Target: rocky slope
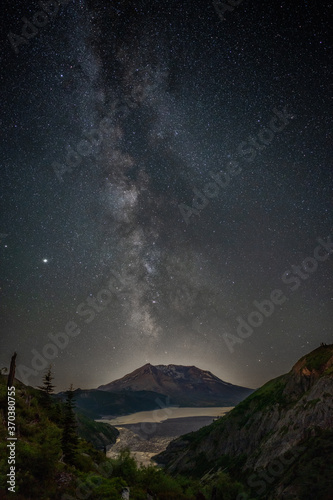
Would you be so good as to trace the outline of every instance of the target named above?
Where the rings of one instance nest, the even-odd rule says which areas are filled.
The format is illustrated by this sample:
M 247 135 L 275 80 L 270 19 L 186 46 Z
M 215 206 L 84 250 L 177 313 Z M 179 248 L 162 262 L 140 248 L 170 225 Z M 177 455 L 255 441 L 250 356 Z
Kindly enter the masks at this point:
M 303 486 L 299 486 L 290 479 L 287 471 L 295 468 L 295 478 L 302 475 L 310 460 L 317 460 L 316 464 L 324 473 L 327 469 L 326 458 L 321 459 L 318 443 L 326 449 L 327 459 L 333 460 L 333 345 L 320 347 L 302 358 L 296 363 L 289 373 L 270 381 L 234 408 L 229 414 L 195 433 L 188 434 L 170 443 L 166 451 L 154 458 L 158 463 L 166 466 L 169 471 L 200 475 L 219 466 L 225 466 L 229 470 L 242 471 L 243 476 L 248 478 L 248 484 L 252 489 L 256 485 L 255 493 L 260 499 L 261 489 L 265 498 L 289 498 L 284 492 L 296 495 L 290 498 L 303 498 L 297 495 L 309 478 L 303 478 Z M 257 472 L 272 471 L 265 480 Z M 283 484 L 287 477 L 290 484 Z M 309 484 L 306 489 L 311 489 Z
M 241 401 L 254 390 L 234 385 L 223 381 L 208 371 L 202 370 L 194 366 L 170 365 L 160 365 L 154 366 L 149 363 L 122 378 L 110 383 L 99 387 L 98 390 L 111 392 L 136 391 L 152 391 L 170 397 L 173 404 L 177 404 L 183 406 L 232 406 Z

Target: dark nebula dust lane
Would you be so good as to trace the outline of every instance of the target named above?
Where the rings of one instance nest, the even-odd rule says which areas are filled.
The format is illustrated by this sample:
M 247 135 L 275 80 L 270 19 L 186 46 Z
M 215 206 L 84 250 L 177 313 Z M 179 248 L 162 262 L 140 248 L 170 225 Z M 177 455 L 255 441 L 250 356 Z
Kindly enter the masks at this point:
M 241 2 L 221 18 L 213 2 L 98 1 L 66 1 L 5 4 L 1 33 L 1 133 L 0 254 L 2 347 L 0 361 L 5 366 L 14 350 L 18 351 L 19 374 L 31 385 L 39 385 L 44 366 L 52 362 L 59 390 L 73 383 L 75 387 L 93 388 L 123 375 L 146 363 L 196 365 L 231 383 L 255 387 L 289 369 L 300 355 L 332 339 L 332 144 L 331 45 L 325 4 L 309 6 L 306 2 Z

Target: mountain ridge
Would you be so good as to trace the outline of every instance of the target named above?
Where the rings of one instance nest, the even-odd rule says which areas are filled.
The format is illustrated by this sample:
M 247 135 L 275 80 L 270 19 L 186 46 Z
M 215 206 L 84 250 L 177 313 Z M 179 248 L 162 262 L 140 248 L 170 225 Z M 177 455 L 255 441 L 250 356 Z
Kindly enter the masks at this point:
M 168 406 L 169 402 L 165 396 L 151 391 L 126 391 L 117 393 L 97 390 L 99 389 L 75 389 L 75 406 L 86 416 L 95 419 L 108 418 L 112 418 L 142 411 L 151 411 L 160 408 L 159 404 L 164 406 Z M 64 401 L 65 393 L 57 393 L 57 397 Z
M 76 407 L 86 416 L 97 419 L 104 418 L 112 418 L 142 411 L 150 411 L 169 406 L 192 407 L 215 407 L 234 406 L 254 390 L 224 382 L 208 370 L 201 370 L 193 365 L 187 366 L 171 364 L 167 365 L 152 365 L 148 363 L 121 378 L 105 385 L 100 386 L 96 389 L 75 389 Z M 59 392 L 56 397 L 65 400 L 65 392 Z
M 318 487 L 311 483 L 309 473 L 311 463 L 317 474 L 324 476 L 322 484 L 327 484 L 326 473 L 328 478 L 333 476 L 333 464 L 330 472 L 324 458 L 320 459 L 321 447 L 333 460 L 333 344 L 321 346 L 298 360 L 288 373 L 271 380 L 250 395 L 226 415 L 210 425 L 195 432 L 180 437 L 170 443 L 166 450 L 155 457 L 156 462 L 165 467 L 168 472 L 200 476 L 225 465 L 230 471 L 236 463 L 235 471 L 248 478 L 248 485 L 252 488 L 259 485 L 260 473 L 270 478 L 255 491 L 255 497 L 271 500 L 278 498 L 318 498 L 333 499 L 324 492 L 322 497 L 316 496 Z M 284 472 L 274 476 L 274 472 L 267 476 L 268 472 L 276 469 L 277 463 Z M 289 459 L 289 466 L 284 465 Z
M 231 384 L 220 379 L 208 370 L 202 370 L 193 365 L 189 366 L 171 364 L 167 365 L 154 365 L 147 363 L 121 378 L 107 384 L 101 385 L 96 390 L 117 393 L 135 393 L 139 391 L 145 391 L 154 392 L 170 398 L 170 404 L 182 406 L 198 407 L 199 406 L 234 406 L 241 401 L 253 391 L 253 389 Z
M 220 379 L 209 371 L 200 369 L 193 365 L 189 366 L 171 364 L 167 365 L 154 365 L 147 363 L 121 378 L 100 386 L 96 390 L 108 392 L 126 392 L 149 391 L 158 393 L 171 398 L 173 402 L 182 406 L 186 404 L 190 406 L 203 406 L 208 405 L 233 406 L 242 400 L 253 391 L 253 389 L 231 384 Z

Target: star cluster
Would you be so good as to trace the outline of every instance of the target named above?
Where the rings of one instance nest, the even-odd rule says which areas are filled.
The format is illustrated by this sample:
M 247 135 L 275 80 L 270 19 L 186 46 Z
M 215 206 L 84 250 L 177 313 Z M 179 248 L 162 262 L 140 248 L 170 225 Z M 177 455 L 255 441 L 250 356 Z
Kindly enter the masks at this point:
M 42 373 L 31 366 L 35 351 L 42 354 L 51 337 L 68 329 L 68 343 L 51 357 L 59 390 L 71 384 L 87 388 L 106 383 L 146 363 L 193 365 L 209 370 L 228 382 L 255 387 L 289 369 L 300 356 L 324 342 L 332 343 L 332 256 L 323 262 L 292 292 L 281 279 L 284 273 L 313 255 L 319 239 L 332 235 L 332 124 L 330 84 L 331 64 L 330 28 L 325 6 L 299 1 L 243 2 L 221 21 L 212 2 L 99 1 L 75 0 L 63 3 L 47 24 L 14 50 L 12 33 L 23 36 L 23 17 L 32 22 L 41 7 L 32 2 L 5 3 L 2 25 L 1 74 L 1 223 L 0 227 L 2 344 L 1 361 L 5 366 L 14 350 L 18 352 L 18 363 L 37 372 L 29 377 L 30 385 L 38 385 Z M 257 302 L 267 300 L 274 289 L 282 289 L 287 299 L 248 336 L 230 346 L 230 335 L 236 335 L 239 316 L 246 320 Z M 222 175 L 233 166 L 234 173 L 222 187 Z M 71 328 L 68 323 L 74 321 L 81 331 L 77 336 Z M 274 131 L 266 136 L 270 122 Z M 215 195 L 207 195 L 208 184 Z

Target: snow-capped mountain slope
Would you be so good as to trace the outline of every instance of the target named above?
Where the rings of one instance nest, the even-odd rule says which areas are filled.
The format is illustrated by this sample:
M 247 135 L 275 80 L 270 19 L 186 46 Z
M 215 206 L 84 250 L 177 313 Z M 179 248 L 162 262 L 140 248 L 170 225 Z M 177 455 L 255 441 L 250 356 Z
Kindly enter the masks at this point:
M 207 370 L 202 370 L 194 366 L 170 365 L 158 365 L 154 366 L 148 363 L 122 378 L 105 385 L 98 387 L 98 390 L 113 392 L 132 391 L 151 391 L 168 396 L 177 404 L 187 404 L 191 406 L 216 405 L 233 405 L 240 401 L 253 391 L 247 388 L 234 385 L 223 381 Z

